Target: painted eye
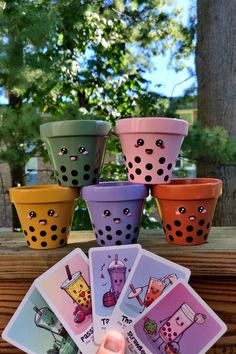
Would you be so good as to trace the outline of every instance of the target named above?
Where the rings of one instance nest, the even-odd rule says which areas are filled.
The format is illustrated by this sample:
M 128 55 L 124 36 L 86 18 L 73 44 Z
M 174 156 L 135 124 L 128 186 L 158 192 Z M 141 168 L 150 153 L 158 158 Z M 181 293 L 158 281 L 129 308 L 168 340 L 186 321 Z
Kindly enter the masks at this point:
M 83 154 L 84 153 L 87 151 L 85 147 L 81 146 L 80 148 L 79 146 L 79 152 Z
M 55 213 L 55 211 L 53 210 L 49 210 L 48 212 L 48 216 L 53 216 Z
M 111 212 L 108 210 L 104 210 L 103 216 L 104 215 L 106 217 L 107 217 L 111 215 Z
M 178 209 L 179 213 L 184 214 L 186 211 L 187 210 L 183 207 L 181 207 Z
M 29 212 L 29 217 L 32 218 L 36 217 L 36 212 L 32 211 Z
M 139 146 L 143 146 L 144 144 L 144 140 L 142 139 L 138 139 L 137 142 L 138 147 Z
M 206 211 L 204 207 L 205 206 L 200 206 L 197 208 L 198 212 L 203 213 Z
M 62 147 L 60 151 L 62 155 L 68 154 L 66 153 L 68 152 L 67 148 L 63 147 L 63 149 Z
M 163 146 L 163 141 L 161 139 L 157 139 L 159 140 L 156 140 L 156 146 L 160 147 Z
M 131 213 L 129 209 L 127 208 L 126 207 L 123 211 L 123 214 L 128 216 L 132 214 Z

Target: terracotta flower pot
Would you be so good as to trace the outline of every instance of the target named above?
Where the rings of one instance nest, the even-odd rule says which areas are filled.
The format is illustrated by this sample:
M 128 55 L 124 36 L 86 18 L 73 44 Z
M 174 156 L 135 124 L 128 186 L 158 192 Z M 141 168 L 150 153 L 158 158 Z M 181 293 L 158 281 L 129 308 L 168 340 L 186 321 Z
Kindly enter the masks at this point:
M 41 125 L 40 130 L 41 136 L 44 141 L 52 164 L 54 169 L 55 175 L 60 185 L 74 187 L 95 184 L 99 181 L 100 172 L 103 161 L 106 143 L 108 135 L 111 129 L 111 124 L 105 121 L 93 120 L 67 120 L 65 121 L 50 122 Z
M 195 178 L 191 179 L 178 179 L 172 180 L 170 184 L 166 185 L 156 185 L 152 186 L 152 194 L 156 199 L 163 224 L 163 228 L 167 239 L 170 243 L 182 245 L 198 245 L 206 242 L 209 234 L 218 198 L 222 193 L 222 183 L 220 179 L 202 178 Z
M 126 182 L 105 182 L 92 186 L 82 187 L 81 196 L 86 202 L 96 237 L 97 244 L 103 246 L 123 245 L 126 244 L 136 243 L 138 237 L 140 220 L 142 215 L 143 206 L 145 198 L 148 196 L 148 186 L 141 184 L 137 184 Z
M 176 160 L 180 150 L 182 142 L 188 131 L 188 122 L 183 120 L 171 118 L 147 117 L 143 118 L 130 118 L 118 120 L 116 124 L 116 132 L 120 139 L 129 181 L 147 184 L 161 184 L 169 183 L 172 178 L 172 171 L 175 165 Z
M 56 185 L 42 185 L 17 187 L 9 189 L 11 202 L 14 203 L 22 226 L 27 244 L 30 248 L 37 249 L 48 249 L 57 248 L 66 245 L 71 226 L 76 197 L 77 199 L 79 195 L 79 189 L 65 187 L 61 187 L 55 184 Z

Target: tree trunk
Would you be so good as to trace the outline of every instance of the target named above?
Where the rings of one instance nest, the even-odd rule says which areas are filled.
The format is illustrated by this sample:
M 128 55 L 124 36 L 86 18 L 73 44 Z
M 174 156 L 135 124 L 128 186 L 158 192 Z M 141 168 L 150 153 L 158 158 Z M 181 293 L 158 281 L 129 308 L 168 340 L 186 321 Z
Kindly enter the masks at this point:
M 228 0 L 225 2 L 221 0 L 198 0 L 197 7 L 197 16 L 198 20 L 197 33 L 196 64 L 198 83 L 198 118 L 202 121 L 204 125 L 209 127 L 217 125 L 223 126 L 232 136 L 236 137 L 236 58 L 235 54 L 236 50 L 236 23 L 235 19 L 236 7 L 236 0 Z M 236 167 L 223 165 L 219 166 L 214 166 L 205 160 L 198 163 L 198 177 L 217 177 L 223 180 L 223 194 L 219 201 L 215 219 L 217 226 L 225 226 L 236 225 Z

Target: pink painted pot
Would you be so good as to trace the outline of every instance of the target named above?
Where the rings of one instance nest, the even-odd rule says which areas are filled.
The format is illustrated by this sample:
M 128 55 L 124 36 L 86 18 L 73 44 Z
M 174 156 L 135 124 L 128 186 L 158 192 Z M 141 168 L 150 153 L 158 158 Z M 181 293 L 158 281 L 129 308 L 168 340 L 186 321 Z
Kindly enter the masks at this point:
M 116 133 L 119 137 L 127 171 L 129 181 L 134 182 L 148 184 L 162 184 L 169 183 L 172 178 L 172 172 L 184 138 L 188 132 L 188 122 L 183 120 L 172 118 L 148 117 L 141 118 L 129 118 L 118 120 L 116 124 Z

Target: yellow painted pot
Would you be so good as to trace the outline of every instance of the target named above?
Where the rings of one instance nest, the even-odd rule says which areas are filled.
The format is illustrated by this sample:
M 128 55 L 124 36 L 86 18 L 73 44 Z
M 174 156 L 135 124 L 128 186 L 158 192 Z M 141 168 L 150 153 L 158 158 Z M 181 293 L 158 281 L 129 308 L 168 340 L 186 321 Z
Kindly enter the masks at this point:
M 46 185 L 26 186 L 11 188 L 9 190 L 11 202 L 15 204 L 18 215 L 28 247 L 35 249 L 51 249 L 61 247 L 67 244 L 68 237 L 71 227 L 72 219 L 75 205 L 75 201 L 79 195 L 79 188 L 62 187 L 55 184 L 51 185 Z

